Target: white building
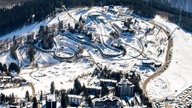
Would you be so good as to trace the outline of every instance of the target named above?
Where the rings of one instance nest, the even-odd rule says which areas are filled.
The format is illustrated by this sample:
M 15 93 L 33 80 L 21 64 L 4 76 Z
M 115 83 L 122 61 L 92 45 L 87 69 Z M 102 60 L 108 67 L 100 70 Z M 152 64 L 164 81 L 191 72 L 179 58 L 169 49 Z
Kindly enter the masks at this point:
M 55 96 L 56 95 L 49 94 L 48 96 L 47 94 L 46 103 L 46 108 L 57 108 L 57 102 Z
M 83 102 L 85 101 L 84 97 L 83 97 L 79 95 L 68 95 L 69 103 L 71 105 L 79 105 Z
M 100 79 L 100 82 L 104 84 L 106 86 L 115 86 L 117 82 L 117 80 L 107 79 Z
M 103 89 L 99 86 L 86 86 L 87 90 L 88 90 L 88 94 L 91 95 L 99 96 L 101 93 L 101 89 Z

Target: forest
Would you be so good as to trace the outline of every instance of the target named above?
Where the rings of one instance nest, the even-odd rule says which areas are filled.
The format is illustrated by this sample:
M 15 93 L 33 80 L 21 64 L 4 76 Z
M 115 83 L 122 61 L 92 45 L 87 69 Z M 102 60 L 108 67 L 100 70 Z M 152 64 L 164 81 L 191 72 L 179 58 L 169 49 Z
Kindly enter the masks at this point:
M 114 5 L 127 6 L 132 9 L 134 9 L 134 13 L 135 13 L 144 17 L 151 18 L 155 17 L 156 11 L 162 11 L 167 12 L 173 14 L 169 19 L 171 21 L 177 23 L 179 22 L 179 17 L 180 13 L 182 16 L 181 23 L 181 27 L 185 28 L 184 29 L 192 31 L 192 13 L 184 12 L 183 10 L 182 13 L 179 9 L 171 7 L 168 5 L 164 5 L 157 2 L 153 2 L 152 4 L 149 2 L 141 0 L 32 0 L 28 2 L 23 2 L 22 4 L 14 6 L 11 10 L 6 8 L 0 9 L 0 35 L 2 35 L 14 30 L 25 25 L 31 24 L 34 21 L 35 22 L 43 20 L 49 16 L 55 14 L 55 8 L 61 8 L 64 4 L 68 9 L 72 8 L 88 6 L 89 7 L 93 6 L 97 6 Z M 33 19 L 32 15 L 35 15 L 34 19 Z
M 32 15 L 35 15 L 34 21 L 40 21 L 44 19 L 53 12 L 54 12 L 56 6 L 57 7 L 61 7 L 63 5 L 63 1 L 61 0 L 31 0 L 33 1 L 25 2 L 23 4 L 15 6 L 11 9 L 5 9 L 7 8 L 0 9 L 0 33 L 1 35 L 9 32 L 24 25 L 30 24 L 32 21 L 33 20 Z

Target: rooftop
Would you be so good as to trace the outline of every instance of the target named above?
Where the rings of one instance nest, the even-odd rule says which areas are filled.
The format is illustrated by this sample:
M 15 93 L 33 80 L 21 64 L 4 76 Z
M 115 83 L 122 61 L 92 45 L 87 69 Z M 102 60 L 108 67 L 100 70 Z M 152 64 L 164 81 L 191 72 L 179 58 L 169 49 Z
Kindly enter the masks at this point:
M 99 86 L 86 86 L 86 88 L 97 89 L 101 90 L 101 87 Z
M 117 85 L 122 85 L 129 84 L 133 84 L 131 82 L 126 79 L 122 79 Z
M 84 97 L 80 95 L 68 95 L 68 97 L 75 98 L 83 99 L 82 98 Z
M 48 94 L 47 97 L 47 101 L 56 101 L 55 95 L 52 94 Z
M 117 80 L 107 79 L 100 79 L 100 81 L 105 82 L 117 83 Z
M 108 97 L 96 98 L 93 100 L 91 101 L 96 102 L 104 102 L 109 100 L 110 101 L 119 101 L 121 99 L 115 96 L 110 96 L 112 97 Z

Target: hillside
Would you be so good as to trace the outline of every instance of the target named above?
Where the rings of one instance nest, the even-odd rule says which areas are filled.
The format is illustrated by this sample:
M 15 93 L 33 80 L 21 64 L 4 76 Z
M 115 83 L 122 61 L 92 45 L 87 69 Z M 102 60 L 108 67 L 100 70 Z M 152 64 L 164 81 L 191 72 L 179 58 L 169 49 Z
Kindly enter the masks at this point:
M 174 7 L 180 9 L 181 9 L 187 12 L 192 12 L 192 1 L 190 0 L 151 0 L 153 1 L 149 0 L 143 0 L 146 1 L 150 1 L 152 3 L 160 3 L 164 5 L 171 5 L 169 6 Z
M 145 104 L 148 108 L 152 108 L 151 102 L 158 108 L 161 108 L 157 105 L 166 106 L 169 100 L 171 105 L 185 108 L 190 106 L 192 102 L 191 96 L 192 94 L 191 71 L 191 57 L 192 38 L 191 34 L 185 31 L 177 25 L 157 15 L 149 20 L 135 14 L 130 8 L 119 6 L 96 6 L 92 7 L 67 9 L 64 5 L 60 10 L 62 11 L 49 16 L 44 20 L 27 25 L 15 31 L 1 37 L 0 38 L 1 50 L 0 54 L 2 73 L 8 77 L 2 77 L 6 80 L 12 76 L 20 79 L 24 83 L 22 91 L 28 91 L 31 96 L 38 96 L 41 90 L 46 97 L 50 92 L 50 84 L 54 83 L 54 88 L 61 93 L 64 89 L 69 94 L 74 94 L 82 96 L 81 93 L 76 93 L 77 87 L 75 83 L 78 79 L 79 84 L 90 89 L 94 87 L 103 89 L 102 84 L 103 79 L 107 81 L 111 80 L 117 82 L 126 78 L 130 82 L 129 84 L 135 84 L 133 92 L 138 95 L 128 95 L 127 96 L 137 101 L 137 96 L 139 95 L 139 101 L 135 103 L 139 108 L 143 108 Z M 0 92 L 6 95 L 13 93 L 20 98 L 24 97 L 19 91 L 19 84 L 8 84 L 3 82 L 2 85 L 3 89 Z M 113 86 L 106 84 L 105 86 L 112 89 L 111 94 L 118 92 L 116 84 L 112 85 Z M 131 106 L 130 103 L 131 99 L 126 101 L 121 97 L 116 94 L 119 98 L 120 102 L 125 101 L 125 106 Z M 12 69 L 14 64 L 21 69 L 22 70 Z M 94 99 L 99 99 L 94 92 Z M 107 96 L 111 96 L 108 92 Z M 59 98 L 57 102 L 61 102 Z

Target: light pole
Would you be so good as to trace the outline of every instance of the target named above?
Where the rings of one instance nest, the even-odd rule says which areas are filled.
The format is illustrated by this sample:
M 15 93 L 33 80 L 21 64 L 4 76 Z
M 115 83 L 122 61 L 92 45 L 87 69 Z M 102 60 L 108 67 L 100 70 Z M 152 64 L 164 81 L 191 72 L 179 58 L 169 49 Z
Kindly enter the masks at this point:
M 181 26 L 182 18 L 182 10 L 183 12 L 182 6 L 179 10 L 179 21 L 178 25 Z
M 32 17 L 32 23 L 34 23 L 35 14 L 33 14 Z
M 171 38 L 175 31 L 181 29 L 178 27 L 176 27 L 173 31 L 168 37 L 168 40 Z

